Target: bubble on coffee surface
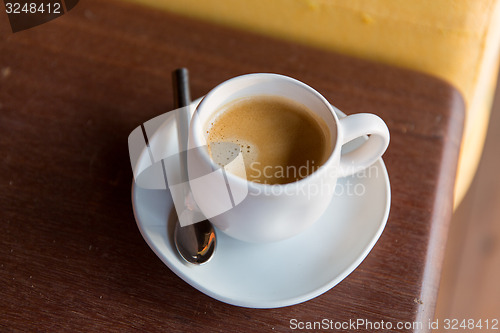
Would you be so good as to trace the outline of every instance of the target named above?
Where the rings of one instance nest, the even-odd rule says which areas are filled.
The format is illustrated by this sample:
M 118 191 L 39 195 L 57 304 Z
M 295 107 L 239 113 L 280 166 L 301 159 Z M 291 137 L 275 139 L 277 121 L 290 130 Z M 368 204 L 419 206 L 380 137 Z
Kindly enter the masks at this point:
M 243 142 L 239 139 L 224 139 L 227 141 L 221 141 L 209 142 L 209 154 L 214 162 L 221 167 L 225 168 L 225 170 L 242 178 L 247 179 L 246 174 L 245 165 L 250 163 L 256 159 L 257 150 L 251 143 Z M 240 154 L 242 160 L 236 160 Z

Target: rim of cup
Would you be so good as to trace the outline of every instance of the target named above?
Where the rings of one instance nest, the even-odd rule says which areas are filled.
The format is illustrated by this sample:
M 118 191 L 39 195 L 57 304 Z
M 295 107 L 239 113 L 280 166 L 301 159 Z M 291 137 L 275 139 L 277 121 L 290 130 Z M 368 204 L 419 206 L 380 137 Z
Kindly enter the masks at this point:
M 204 96 L 194 112 L 189 131 L 193 131 L 192 136 L 194 140 L 195 147 L 199 147 L 203 146 L 203 140 L 200 138 L 205 135 L 204 131 L 199 130 L 205 124 L 198 124 L 201 122 L 199 112 L 207 112 L 202 109 L 207 103 L 219 90 L 240 80 L 251 80 L 259 77 L 263 77 L 270 80 L 282 80 L 299 86 L 310 94 L 315 95 L 329 111 L 332 116 L 336 133 L 331 133 L 329 121 L 321 117 L 327 124 L 331 135 L 336 137 L 333 139 L 334 145 L 326 161 L 309 175 L 299 180 L 293 182 L 282 184 L 275 184 L 259 183 L 246 179 L 240 177 L 229 172 L 225 173 L 228 178 L 231 178 L 231 182 L 242 186 L 246 185 L 254 187 L 258 189 L 266 188 L 273 188 L 277 187 L 282 188 L 302 185 L 318 177 L 322 177 L 324 173 L 328 171 L 328 166 L 334 163 L 334 157 L 342 145 L 339 142 L 339 131 L 340 133 L 339 119 L 332 106 L 325 97 L 316 90 L 308 85 L 296 79 L 284 75 L 272 73 L 252 73 L 234 77 L 221 83 L 212 89 L 208 94 Z M 210 164 L 214 170 L 221 167 L 213 161 L 209 154 L 207 149 L 201 149 L 200 153 L 204 161 Z M 281 96 L 290 99 L 294 100 L 288 96 Z M 247 96 L 259 96 L 257 94 Z M 277 94 L 269 94 L 278 96 Z

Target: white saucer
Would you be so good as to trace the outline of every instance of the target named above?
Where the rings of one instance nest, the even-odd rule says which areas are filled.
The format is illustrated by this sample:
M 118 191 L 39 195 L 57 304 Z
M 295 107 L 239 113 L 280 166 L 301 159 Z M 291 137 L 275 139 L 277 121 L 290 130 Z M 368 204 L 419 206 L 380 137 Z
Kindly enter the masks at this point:
M 274 308 L 288 306 L 303 302 L 318 296 L 332 288 L 350 274 L 365 258 L 378 240 L 386 224 L 390 208 L 390 183 L 385 165 L 380 158 L 371 168 L 369 173 L 339 179 L 340 188 L 345 192 L 335 196 L 324 215 L 303 233 L 288 240 L 264 245 L 246 243 L 234 239 L 217 230 L 217 247 L 214 257 L 206 264 L 199 266 L 188 264 L 179 256 L 173 243 L 173 229 L 176 218 L 169 190 L 148 190 L 132 185 L 132 200 L 135 217 L 142 236 L 160 259 L 176 274 L 189 284 L 200 291 L 220 301 L 238 306 L 254 308 Z M 167 118 L 161 132 L 171 133 L 171 138 L 166 145 L 166 150 L 176 149 L 176 132 L 173 117 Z M 348 150 L 360 143 L 352 142 L 343 147 Z M 151 144 L 155 139 L 153 135 L 149 140 Z M 140 158 L 145 158 L 147 153 L 143 152 Z M 341 117 L 346 115 L 337 110 Z M 349 187 L 354 195 L 349 195 Z

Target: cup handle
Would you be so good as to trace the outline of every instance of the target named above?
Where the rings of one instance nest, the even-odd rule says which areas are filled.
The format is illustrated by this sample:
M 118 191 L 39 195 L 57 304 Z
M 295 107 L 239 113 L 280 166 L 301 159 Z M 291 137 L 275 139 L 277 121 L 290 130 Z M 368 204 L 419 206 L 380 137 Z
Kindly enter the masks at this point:
M 343 118 L 339 121 L 343 134 L 342 145 L 361 136 L 369 135 L 369 138 L 361 146 L 350 152 L 341 155 L 339 167 L 339 177 L 345 177 L 356 173 L 368 167 L 381 157 L 388 147 L 390 136 L 388 128 L 384 121 L 379 117 L 373 114 L 363 113 L 358 113 Z

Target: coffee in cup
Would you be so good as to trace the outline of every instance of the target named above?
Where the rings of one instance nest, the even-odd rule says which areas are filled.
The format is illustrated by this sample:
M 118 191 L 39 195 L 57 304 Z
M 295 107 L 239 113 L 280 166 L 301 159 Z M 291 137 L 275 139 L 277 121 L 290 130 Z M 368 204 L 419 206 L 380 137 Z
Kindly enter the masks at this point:
M 225 105 L 218 110 L 210 123 L 207 139 L 208 146 L 211 158 L 223 167 L 241 152 L 244 160 L 244 168 L 228 167 L 228 171 L 240 177 L 257 183 L 270 184 L 285 184 L 305 178 L 324 164 L 332 152 L 331 135 L 325 121 L 306 106 L 300 103 L 285 97 L 273 95 L 259 95 L 235 100 Z

